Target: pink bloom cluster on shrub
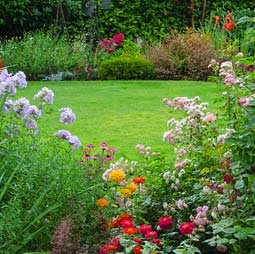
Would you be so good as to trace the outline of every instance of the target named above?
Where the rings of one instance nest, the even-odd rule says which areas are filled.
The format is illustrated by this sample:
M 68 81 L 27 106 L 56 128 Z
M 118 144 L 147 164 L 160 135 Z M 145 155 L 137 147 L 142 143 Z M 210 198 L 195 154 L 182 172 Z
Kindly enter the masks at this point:
M 108 53 L 110 53 L 114 51 L 116 47 L 121 46 L 123 42 L 124 33 L 120 33 L 115 35 L 114 34 L 113 39 L 109 40 L 108 39 L 104 39 L 100 41 L 99 40 L 99 45 L 101 45 L 101 47 L 106 49 Z

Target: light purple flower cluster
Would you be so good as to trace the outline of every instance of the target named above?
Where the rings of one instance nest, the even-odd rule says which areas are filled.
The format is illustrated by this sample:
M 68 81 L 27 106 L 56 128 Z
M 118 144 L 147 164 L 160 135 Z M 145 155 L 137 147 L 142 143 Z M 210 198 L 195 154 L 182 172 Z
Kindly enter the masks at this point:
M 76 119 L 76 117 L 72 110 L 73 109 L 67 108 L 62 108 L 58 111 L 61 111 L 60 120 L 58 120 L 62 123 L 67 124 L 72 124 Z
M 20 71 L 15 74 L 16 75 L 9 74 L 7 70 L 5 69 L 4 69 L 0 71 L 0 98 L 6 93 L 7 93 L 11 96 L 15 96 L 16 94 L 16 89 L 17 87 L 21 88 L 25 88 L 27 85 L 26 77 L 24 73 Z
M 71 135 L 71 133 L 69 131 L 65 130 L 60 130 L 55 133 L 55 134 L 58 138 L 66 140 L 69 144 L 73 146 L 74 150 L 78 148 L 80 145 L 81 147 L 81 143 L 78 137 L 76 136 Z
M 48 87 L 43 87 L 34 97 L 34 99 L 40 99 L 42 104 L 48 103 L 49 105 L 53 104 L 54 99 L 54 95 L 53 91 L 47 88 Z

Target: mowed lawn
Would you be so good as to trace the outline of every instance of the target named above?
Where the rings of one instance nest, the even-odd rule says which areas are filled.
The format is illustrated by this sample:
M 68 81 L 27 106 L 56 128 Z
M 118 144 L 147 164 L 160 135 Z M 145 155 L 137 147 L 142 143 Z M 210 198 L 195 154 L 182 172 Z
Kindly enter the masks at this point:
M 92 143 L 97 146 L 102 142 L 107 142 L 110 147 L 119 149 L 118 158 L 123 156 L 129 159 L 137 159 L 137 153 L 134 146 L 137 144 L 143 144 L 151 147 L 153 151 L 158 151 L 171 156 L 172 150 L 169 144 L 163 142 L 162 135 L 167 129 L 166 123 L 169 118 L 175 117 L 175 115 L 170 115 L 167 106 L 162 103 L 162 99 L 165 97 L 172 99 L 177 96 L 185 96 L 192 98 L 195 96 L 200 96 L 202 102 L 209 102 L 208 112 L 216 112 L 217 109 L 214 101 L 220 94 L 215 83 L 190 81 L 80 81 L 48 82 L 42 81 L 40 82 L 28 82 L 28 88 L 18 91 L 17 96 L 30 99 L 31 104 L 37 103 L 33 99 L 33 95 L 45 86 L 54 91 L 55 97 L 52 113 L 44 115 L 40 123 L 41 131 L 49 135 L 53 135 L 58 129 L 65 129 L 78 136 L 84 148 L 88 143 Z M 62 107 L 71 107 L 77 118 L 74 124 L 70 125 L 64 125 L 59 122 L 59 109 Z

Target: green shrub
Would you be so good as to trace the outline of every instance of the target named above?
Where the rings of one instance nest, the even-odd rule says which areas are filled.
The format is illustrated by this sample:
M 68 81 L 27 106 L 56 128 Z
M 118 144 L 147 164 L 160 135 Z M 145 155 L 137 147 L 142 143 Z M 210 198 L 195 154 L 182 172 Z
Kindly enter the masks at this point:
M 177 80 L 181 79 L 196 80 L 206 80 L 210 73 L 210 71 L 208 68 L 208 64 L 212 58 L 216 58 L 216 53 L 208 38 L 201 35 L 201 34 L 193 32 L 188 32 L 184 34 L 171 35 L 169 39 L 164 41 L 161 45 L 156 47 L 152 47 L 149 49 L 148 58 L 153 62 L 155 66 L 155 70 L 157 79 L 161 79 L 166 80 L 170 79 Z
M 153 63 L 149 61 L 141 58 L 116 57 L 102 62 L 99 67 L 98 70 L 98 75 L 100 79 L 114 80 L 119 79 L 129 80 L 132 79 L 151 79 L 154 75 L 154 68 Z
M 25 34 L 24 38 L 22 39 L 17 38 L 9 40 L 3 44 L 3 61 L 5 66 L 11 66 L 10 71 L 15 72 L 21 70 L 26 73 L 28 80 L 38 80 L 43 79 L 47 76 L 61 72 L 73 71 L 80 63 L 86 61 L 86 56 L 88 52 L 88 47 L 77 39 L 71 42 L 64 36 L 59 38 L 51 36 L 50 32 L 46 33 L 41 31 Z

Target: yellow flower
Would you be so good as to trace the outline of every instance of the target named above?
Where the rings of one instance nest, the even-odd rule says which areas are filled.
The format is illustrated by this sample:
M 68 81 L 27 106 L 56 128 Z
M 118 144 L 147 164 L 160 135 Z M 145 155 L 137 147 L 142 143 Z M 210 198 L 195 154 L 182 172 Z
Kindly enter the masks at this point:
M 105 207 L 104 208 L 108 206 L 108 201 L 106 200 L 107 199 L 101 198 L 97 200 L 96 204 L 101 207 Z
M 124 198 L 129 198 L 132 194 L 132 193 L 129 189 L 125 188 L 123 189 L 121 189 L 120 192 L 120 196 Z
M 130 184 L 128 184 L 125 186 L 127 190 L 128 189 L 132 192 L 130 193 L 134 193 L 137 189 L 137 185 L 132 183 Z
M 115 170 L 111 172 L 109 176 L 110 180 L 118 183 L 122 181 L 123 179 L 124 181 L 125 176 L 124 172 L 121 170 Z

